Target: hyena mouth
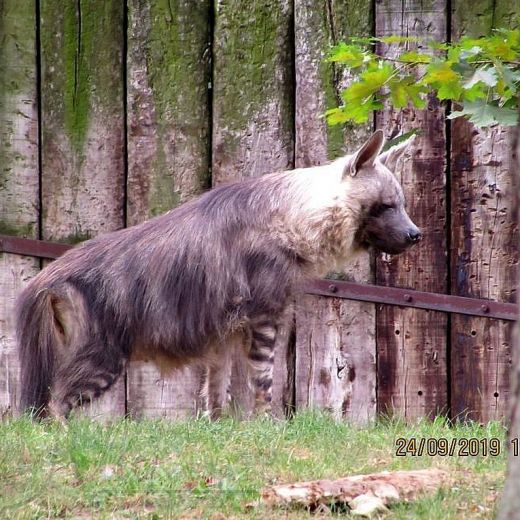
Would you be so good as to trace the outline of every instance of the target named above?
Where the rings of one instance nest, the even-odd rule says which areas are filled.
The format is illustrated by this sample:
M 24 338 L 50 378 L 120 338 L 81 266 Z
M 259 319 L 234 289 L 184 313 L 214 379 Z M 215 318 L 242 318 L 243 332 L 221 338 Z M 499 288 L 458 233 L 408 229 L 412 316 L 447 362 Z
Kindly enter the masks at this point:
M 388 254 L 398 254 L 402 253 L 411 247 L 414 244 L 408 241 L 402 242 L 387 239 L 386 237 L 382 238 L 367 232 L 366 230 L 361 230 L 356 237 L 356 242 L 359 248 L 367 250 L 373 248 L 380 252 Z

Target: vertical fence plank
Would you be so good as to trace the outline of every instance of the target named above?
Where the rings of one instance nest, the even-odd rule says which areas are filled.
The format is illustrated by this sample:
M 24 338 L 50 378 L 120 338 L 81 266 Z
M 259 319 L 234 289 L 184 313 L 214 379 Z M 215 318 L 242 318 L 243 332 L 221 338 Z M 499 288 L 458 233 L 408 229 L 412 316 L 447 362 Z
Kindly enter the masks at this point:
M 130 0 L 129 5 L 129 21 L 127 74 L 128 96 L 128 225 L 133 225 L 170 209 L 190 198 L 209 185 L 210 127 L 209 85 L 210 79 L 210 0 L 193 3 L 187 0 L 143 2 L 139 0 Z M 127 380 L 128 412 L 134 416 L 157 416 L 178 417 L 195 415 L 200 377 L 198 368 L 187 367 L 164 376 L 151 360 L 134 360 L 129 364 Z
M 33 1 L 22 2 L 7 0 L 0 3 L 0 233 L 38 239 L 39 200 L 37 91 L 35 44 L 36 34 L 36 7 Z M 19 393 L 19 369 L 13 327 L 13 310 L 15 299 L 27 281 L 39 271 L 39 260 L 34 258 L 0 253 L 0 417 L 13 410 L 17 405 Z
M 452 251 L 452 292 L 457 295 L 511 302 L 515 300 L 515 268 L 518 261 L 518 232 L 514 209 L 514 168 L 512 160 L 512 146 L 514 130 L 498 126 L 485 130 L 476 129 L 472 124 L 462 119 L 452 121 L 451 157 Z M 511 361 L 511 334 L 512 324 L 494 320 L 453 314 L 451 339 L 452 415 L 459 418 L 469 418 L 483 422 L 506 418 L 508 408 Z M 454 38 L 466 35 L 475 37 L 488 35 L 494 27 L 510 27 L 515 16 L 520 15 L 520 4 L 511 0 L 480 0 L 457 3 L 452 17 Z
M 311 407 L 330 409 L 336 416 L 363 423 L 375 416 L 376 367 L 375 362 L 375 309 L 373 304 L 306 295 L 298 303 L 296 310 L 296 408 Z M 355 150 L 370 134 L 372 126 L 349 128 L 345 131 L 338 127 L 328 127 L 324 118 L 325 110 L 340 104 L 339 91 L 348 84 L 348 77 L 325 60 L 328 50 L 338 41 L 354 36 L 371 36 L 371 2 L 367 0 L 352 2 L 315 2 L 308 0 L 295 0 L 296 143 L 295 167 L 306 167 L 318 165 Z M 366 283 L 372 280 L 370 258 L 367 252 L 355 261 L 355 265 L 346 266 L 346 278 Z
M 72 243 L 80 241 L 98 234 L 124 227 L 124 134 L 123 67 L 122 63 L 124 15 L 123 3 L 115 0 L 80 0 L 76 2 L 49 0 L 41 3 L 42 115 L 42 231 L 44 239 Z M 124 377 L 104 397 L 90 405 L 90 414 L 111 416 L 125 413 Z
M 214 185 L 229 180 L 257 176 L 266 173 L 288 169 L 293 166 L 293 130 L 292 25 L 292 0 L 259 0 L 246 7 L 237 0 L 216 3 L 214 38 L 214 78 L 213 147 L 212 175 Z
M 412 158 L 401 164 L 399 175 L 408 203 L 408 212 L 423 232 L 424 240 L 409 252 L 399 256 L 381 255 L 377 261 L 377 283 L 442 293 L 447 291 L 445 171 L 446 161 L 445 110 L 432 98 L 426 110 L 407 109 L 399 111 L 388 108 L 378 115 L 378 125 L 383 128 L 387 137 L 412 128 L 420 129 L 421 135 L 415 142 Z M 434 415 L 447 409 L 447 375 L 446 360 L 447 338 L 447 316 L 441 313 L 382 305 L 378 310 L 377 321 L 378 370 L 378 407 L 381 412 L 397 414 L 408 419 Z M 446 4 L 444 0 L 425 2 L 418 0 L 376 1 L 376 36 L 395 34 L 444 41 L 447 35 L 446 22 Z M 396 52 L 397 46 L 380 46 L 379 51 L 390 57 Z
M 214 185 L 229 180 L 256 176 L 293 167 L 294 136 L 292 53 L 292 0 L 259 0 L 246 6 L 237 0 L 215 3 L 214 54 L 213 80 L 214 84 L 212 170 Z M 291 391 L 287 377 L 287 344 L 283 345 L 280 339 L 277 349 L 275 363 L 275 384 L 273 390 L 273 410 L 280 414 Z M 241 356 L 237 356 L 234 364 L 231 391 L 235 407 L 247 413 L 252 405 L 251 394 L 244 380 L 244 363 Z M 285 330 L 282 336 L 288 336 Z

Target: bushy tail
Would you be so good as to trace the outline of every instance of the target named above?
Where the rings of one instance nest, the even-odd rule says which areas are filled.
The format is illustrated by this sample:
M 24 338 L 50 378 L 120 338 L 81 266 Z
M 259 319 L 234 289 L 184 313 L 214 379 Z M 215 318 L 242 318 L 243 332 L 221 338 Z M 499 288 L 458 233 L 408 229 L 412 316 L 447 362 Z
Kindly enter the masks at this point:
M 32 284 L 22 293 L 17 306 L 16 317 L 16 325 L 21 371 L 21 390 L 20 407 L 21 411 L 30 411 L 35 415 L 40 417 L 46 414 L 46 407 L 50 398 L 50 387 L 53 379 L 54 361 L 58 339 L 54 318 L 54 312 L 52 304 L 52 295 L 46 290 Z

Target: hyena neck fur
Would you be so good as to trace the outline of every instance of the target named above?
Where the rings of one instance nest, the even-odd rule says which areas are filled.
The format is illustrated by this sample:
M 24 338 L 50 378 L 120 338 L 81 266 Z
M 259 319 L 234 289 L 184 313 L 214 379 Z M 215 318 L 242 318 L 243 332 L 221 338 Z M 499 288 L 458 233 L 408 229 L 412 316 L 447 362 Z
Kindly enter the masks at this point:
M 280 223 L 279 238 L 304 259 L 309 267 L 309 276 L 320 276 L 333 269 L 353 254 L 355 234 L 359 224 L 362 209 L 360 201 L 353 197 L 349 197 L 351 181 L 342 179 L 342 172 L 345 163 L 351 156 L 347 156 L 326 165 L 292 171 L 288 177 L 291 187 L 289 192 L 294 194 L 291 201 L 291 205 Z

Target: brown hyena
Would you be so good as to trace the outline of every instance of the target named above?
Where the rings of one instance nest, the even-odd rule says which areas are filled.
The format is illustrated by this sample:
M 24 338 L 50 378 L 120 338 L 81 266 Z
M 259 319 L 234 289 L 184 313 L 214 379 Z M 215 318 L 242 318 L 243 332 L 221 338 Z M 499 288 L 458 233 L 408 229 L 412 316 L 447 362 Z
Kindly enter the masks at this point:
M 229 364 L 229 343 L 241 334 L 250 339 L 246 351 L 258 409 L 268 408 L 271 399 L 274 347 L 278 324 L 290 296 L 310 277 L 319 276 L 340 265 L 358 249 L 373 246 L 382 251 L 395 254 L 416 243 L 422 236 L 405 211 L 403 193 L 391 170 L 408 145 L 408 141 L 379 155 L 385 138 L 379 130 L 356 152 L 323 166 L 282 172 L 219 187 L 169 212 L 134 227 L 100 236 L 72 249 L 36 276 L 22 294 L 17 307 L 17 327 L 22 376 L 21 406 L 40 415 L 66 416 L 76 404 L 100 395 L 114 383 L 132 355 L 148 352 L 176 366 L 202 359 L 206 366 L 206 395 L 211 415 L 217 416 L 226 393 Z

